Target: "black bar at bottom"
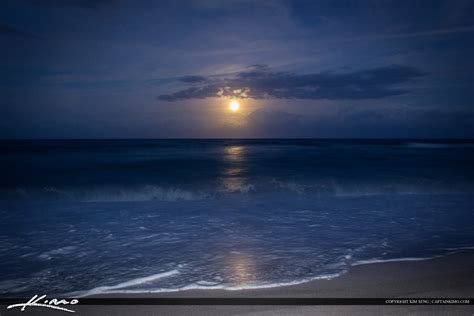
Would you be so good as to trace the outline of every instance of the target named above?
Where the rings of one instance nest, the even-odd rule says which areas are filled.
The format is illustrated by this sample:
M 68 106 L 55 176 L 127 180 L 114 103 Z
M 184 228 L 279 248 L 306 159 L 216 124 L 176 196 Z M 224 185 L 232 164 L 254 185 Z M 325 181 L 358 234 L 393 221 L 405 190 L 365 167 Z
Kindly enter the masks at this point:
M 77 306 L 84 305 L 473 305 L 474 298 L 79 298 Z M 0 299 L 0 305 L 8 305 L 28 302 L 32 298 L 8 299 Z

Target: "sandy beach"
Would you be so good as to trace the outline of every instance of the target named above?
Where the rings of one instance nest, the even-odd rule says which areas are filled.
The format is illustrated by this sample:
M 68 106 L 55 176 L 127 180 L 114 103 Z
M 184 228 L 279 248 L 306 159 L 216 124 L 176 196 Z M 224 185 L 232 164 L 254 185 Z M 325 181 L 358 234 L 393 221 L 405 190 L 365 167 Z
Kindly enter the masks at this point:
M 101 295 L 92 297 L 123 298 L 168 298 L 172 297 L 183 298 L 209 297 L 222 298 L 240 297 L 247 298 L 293 297 L 298 298 L 313 297 L 332 298 L 474 298 L 474 251 L 449 255 L 444 257 L 420 261 L 402 261 L 366 264 L 355 266 L 342 276 L 329 280 L 317 280 L 303 284 L 263 289 L 255 289 L 234 291 L 218 290 L 191 290 L 168 293 L 115 294 Z M 474 315 L 474 306 L 351 306 L 82 306 L 75 306 L 76 314 L 83 315 L 239 315 L 381 315 Z M 47 310 L 30 308 L 25 315 L 44 315 Z M 19 312 L 7 311 L 5 315 L 12 315 Z
M 254 289 L 233 291 L 223 290 L 190 290 L 166 293 L 118 294 L 103 295 L 95 297 L 239 297 L 338 297 L 368 297 L 372 298 L 383 297 L 474 297 L 474 252 L 455 254 L 440 258 L 418 261 L 401 261 L 365 264 L 354 266 L 346 273 L 338 277 L 328 280 L 317 280 L 297 285 L 286 286 L 261 289 Z

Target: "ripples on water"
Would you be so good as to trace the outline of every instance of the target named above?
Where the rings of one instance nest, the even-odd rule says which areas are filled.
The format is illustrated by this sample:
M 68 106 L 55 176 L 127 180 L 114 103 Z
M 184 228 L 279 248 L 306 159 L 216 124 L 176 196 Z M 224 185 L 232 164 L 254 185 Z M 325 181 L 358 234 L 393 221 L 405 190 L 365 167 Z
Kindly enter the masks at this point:
M 0 185 L 0 292 L 2 296 L 18 296 L 34 293 L 76 293 L 166 291 L 198 287 L 235 289 L 296 283 L 319 277 L 332 277 L 344 272 L 352 265 L 362 262 L 403 258 L 427 258 L 474 246 L 473 211 L 474 147 L 472 143 L 454 142 L 265 140 L 193 140 L 133 141 L 39 141 L 1 142 L 0 168 L 3 176 Z

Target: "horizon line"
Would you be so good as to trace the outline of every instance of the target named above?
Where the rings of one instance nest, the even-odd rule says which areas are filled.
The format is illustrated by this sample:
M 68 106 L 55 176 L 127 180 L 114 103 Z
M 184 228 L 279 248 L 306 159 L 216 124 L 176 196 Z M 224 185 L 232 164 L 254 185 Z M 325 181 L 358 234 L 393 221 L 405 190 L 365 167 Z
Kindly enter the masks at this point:
M 162 137 L 163 138 L 158 137 L 156 138 L 0 138 L 0 141 L 55 141 L 78 140 L 88 141 L 113 140 L 451 140 L 474 141 L 474 138 L 444 137 L 370 137 L 354 137 L 350 138 L 340 137 L 263 137 L 243 138 L 231 137 L 227 138 L 221 137 L 168 137 L 170 138 Z

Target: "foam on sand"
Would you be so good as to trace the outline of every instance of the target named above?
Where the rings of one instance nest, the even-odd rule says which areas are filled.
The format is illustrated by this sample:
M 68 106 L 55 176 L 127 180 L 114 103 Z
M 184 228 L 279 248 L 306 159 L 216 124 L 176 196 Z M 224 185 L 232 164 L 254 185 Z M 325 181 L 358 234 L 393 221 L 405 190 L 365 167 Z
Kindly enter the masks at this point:
M 117 290 L 129 287 L 147 283 L 154 281 L 174 275 L 181 273 L 177 270 L 172 270 L 170 271 L 164 272 L 140 278 L 134 279 L 111 286 L 101 286 L 87 291 L 78 295 L 81 296 L 86 296 L 106 293 Z

